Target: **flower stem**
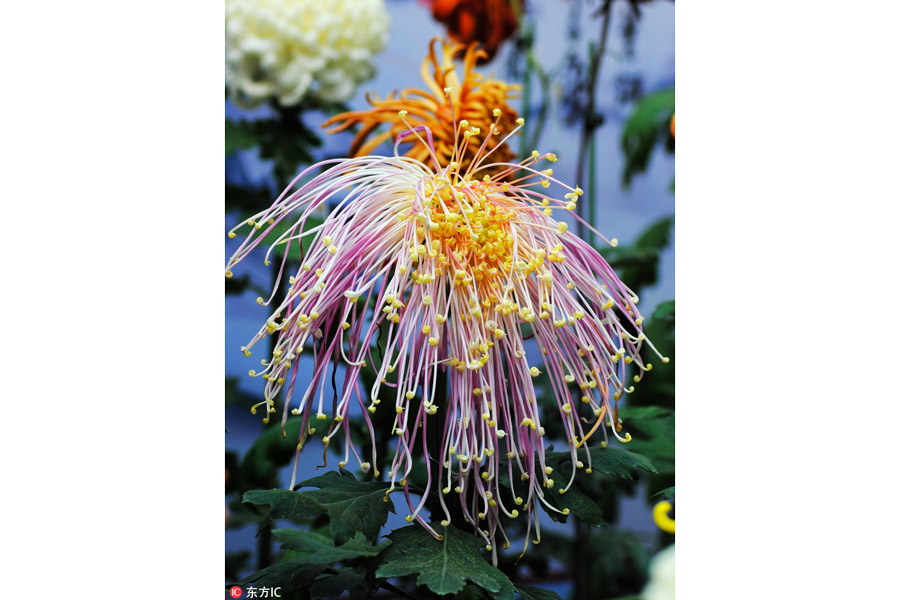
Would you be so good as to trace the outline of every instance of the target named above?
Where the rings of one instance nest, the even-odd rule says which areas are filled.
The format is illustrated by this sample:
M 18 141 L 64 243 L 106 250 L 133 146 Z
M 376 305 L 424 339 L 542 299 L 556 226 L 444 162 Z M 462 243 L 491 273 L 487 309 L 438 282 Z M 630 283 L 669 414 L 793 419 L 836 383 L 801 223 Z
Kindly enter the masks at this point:
M 588 96 L 584 114 L 577 162 L 576 183 L 580 184 L 584 183 L 584 174 L 589 144 L 594 135 L 596 129 L 602 122 L 595 113 L 596 88 L 600 76 L 602 60 L 605 53 L 611 16 L 612 0 L 605 0 L 603 7 L 599 11 L 603 16 L 599 43 L 595 51 L 592 43 L 591 48 L 591 58 L 589 66 L 589 76 L 587 86 Z M 576 207 L 576 213 L 580 218 L 585 219 L 584 202 L 579 202 Z M 578 236 L 584 238 L 584 225 L 580 222 L 576 222 L 576 232 Z M 585 200 L 589 204 L 593 204 L 594 190 L 589 185 L 589 194 Z M 592 161 L 591 170 L 596 166 Z M 593 213 L 592 209 L 589 214 Z

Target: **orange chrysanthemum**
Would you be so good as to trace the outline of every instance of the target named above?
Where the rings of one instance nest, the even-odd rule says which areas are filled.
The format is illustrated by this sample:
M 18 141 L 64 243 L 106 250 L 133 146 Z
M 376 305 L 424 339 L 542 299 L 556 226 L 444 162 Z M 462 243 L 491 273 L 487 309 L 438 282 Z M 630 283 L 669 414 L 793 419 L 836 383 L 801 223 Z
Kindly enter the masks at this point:
M 479 42 L 486 53 L 484 62 L 491 60 L 502 43 L 516 32 L 519 24 L 518 12 L 522 10 L 522 5 L 516 0 L 432 0 L 431 4 L 433 17 L 446 25 L 449 36 L 455 41 L 463 43 Z
M 518 117 L 517 112 L 506 101 L 518 97 L 519 86 L 485 77 L 473 71 L 477 60 L 486 54 L 474 45 L 451 44 L 446 41 L 441 42 L 440 55 L 436 47 L 438 38 L 431 41 L 429 54 L 422 66 L 422 77 L 428 89 L 408 89 L 399 94 L 392 93 L 382 100 L 375 95 L 367 94 L 367 100 L 374 107 L 368 110 L 347 112 L 334 116 L 324 123 L 323 127 L 335 126 L 327 133 L 337 133 L 357 124 L 362 125 L 349 150 L 349 155 L 353 157 L 371 154 L 382 143 L 396 139 L 398 135 L 414 126 L 425 125 L 433 132 L 435 151 L 442 162 L 450 162 L 458 135 L 455 123 L 475 129 L 468 146 L 471 150 L 464 157 L 457 157 L 461 167 L 465 168 L 486 137 L 495 121 L 494 110 L 498 108 L 501 114 L 497 126 L 502 133 L 512 130 Z M 499 144 L 502 137 L 495 134 L 488 138 L 486 150 L 493 151 L 492 158 L 494 162 L 508 162 L 515 156 L 507 144 Z M 401 144 L 408 144 L 405 155 L 423 162 L 428 161 L 429 149 L 416 139 L 407 139 Z M 452 58 L 464 50 L 461 79 Z M 401 110 L 408 111 L 407 124 L 397 120 L 397 113 Z M 382 123 L 390 126 L 386 131 L 376 131 Z

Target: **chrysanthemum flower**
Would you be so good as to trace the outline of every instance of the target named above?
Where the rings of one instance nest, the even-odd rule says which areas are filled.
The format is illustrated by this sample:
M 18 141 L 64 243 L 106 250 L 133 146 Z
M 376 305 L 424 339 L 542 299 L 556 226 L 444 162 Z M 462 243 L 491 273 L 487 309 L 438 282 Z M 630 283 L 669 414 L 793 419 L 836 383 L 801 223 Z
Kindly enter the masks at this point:
M 243 106 L 253 106 L 270 99 L 275 99 L 283 106 L 294 106 L 309 95 L 327 102 L 344 101 L 355 93 L 357 85 L 374 74 L 373 58 L 387 43 L 390 20 L 383 0 L 334 0 L 327 2 L 312 0 L 225 0 L 225 82 L 232 100 Z
M 544 422 L 561 421 L 576 468 L 590 470 L 575 453 L 598 429 L 625 442 L 615 408 L 622 393 L 631 391 L 625 365 L 630 362 L 636 382 L 651 366 L 638 354 L 645 340 L 636 298 L 596 250 L 572 233 L 557 214 L 572 212 L 582 192 L 553 178 L 555 155 L 536 152 L 520 163 L 492 162 L 492 152 L 517 131 L 500 131 L 504 111 L 497 108 L 468 168 L 462 168 L 457 160 L 471 149 L 477 134 L 465 120 L 457 124 L 450 161 L 440 159 L 428 127 L 410 125 L 405 110 L 398 115 L 407 128 L 397 139 L 414 138 L 429 152 L 429 164 L 396 155 L 327 160 L 304 171 L 272 206 L 236 228 L 250 227 L 249 235 L 229 261 L 226 276 L 282 222 L 290 227 L 271 244 L 298 244 L 303 237 L 314 238 L 297 271 L 289 275 L 290 290 L 243 352 L 247 353 L 266 336 L 278 336 L 273 355 L 255 375 L 265 378 L 265 421 L 273 413 L 276 395 L 285 387 L 283 423 L 290 413 L 303 416 L 301 445 L 319 428 L 327 445 L 342 432 L 344 448 L 342 467 L 352 460 L 366 473 L 371 469 L 405 490 L 410 516 L 438 536 L 421 516 L 425 495 L 439 488 L 445 527 L 451 519 L 444 495 L 458 494 L 465 514 L 496 558 L 495 534 L 499 531 L 509 546 L 500 518 L 524 515 L 540 540 L 536 504 L 557 511 L 544 495 L 567 491 L 575 476 L 562 480 L 545 464 Z M 433 448 L 439 448 L 439 469 L 429 475 L 422 503 L 411 501 L 407 478 L 418 454 L 428 462 Z M 392 457 L 376 457 L 371 412 L 391 411 L 396 446 Z M 349 420 L 352 404 L 360 407 L 374 443 L 361 451 L 351 442 Z M 344 364 L 344 385 L 326 409 L 326 376 L 330 362 Z M 543 372 L 550 380 L 556 410 L 541 412 L 534 381 Z M 299 356 L 312 353 L 312 383 L 295 396 Z M 373 388 L 362 389 L 359 373 L 369 365 L 378 373 Z M 326 206 L 334 206 L 322 225 L 309 226 L 310 216 Z M 439 444 L 427 438 L 431 418 L 441 424 Z M 501 490 L 499 479 L 507 473 L 512 494 Z M 561 199 L 550 191 L 551 185 L 563 189 Z M 286 259 L 281 262 L 279 278 L 286 276 Z M 525 346 L 529 337 L 537 343 L 533 352 Z
M 395 139 L 408 128 L 407 124 L 427 126 L 433 137 L 435 154 L 445 166 L 455 157 L 461 168 L 467 167 L 475 151 L 487 139 L 487 151 L 494 150 L 493 161 L 507 162 L 513 158 L 515 152 L 500 143 L 497 137 L 488 135 L 495 118 L 492 114 L 492 108 L 500 108 L 501 116 L 497 126 L 508 132 L 514 125 L 518 115 L 506 102 L 516 97 L 519 87 L 475 73 L 474 68 L 479 57 L 486 55 L 474 45 L 449 44 L 435 39 L 431 42 L 429 56 L 423 61 L 422 74 L 427 89 L 409 89 L 398 95 L 392 93 L 382 100 L 375 95 L 367 94 L 367 99 L 374 107 L 368 110 L 342 113 L 327 120 L 322 127 L 334 126 L 328 133 L 337 133 L 357 124 L 361 126 L 350 148 L 349 156 L 369 155 L 381 144 Z M 466 120 L 473 128 L 472 143 L 467 151 L 460 155 L 455 145 L 457 134 L 453 113 L 457 119 Z M 428 162 L 430 149 L 409 137 L 405 142 L 405 155 L 422 162 Z M 452 58 L 464 49 L 461 79 Z M 406 110 L 408 114 L 405 122 L 397 121 L 398 110 Z M 387 124 L 387 131 L 377 132 L 378 127 Z
M 491 60 L 503 42 L 515 33 L 519 24 L 519 13 L 524 9 L 524 3 L 519 0 L 431 0 L 432 13 L 435 19 L 445 24 L 449 35 L 453 40 L 463 43 L 479 42 L 485 53 L 482 63 Z

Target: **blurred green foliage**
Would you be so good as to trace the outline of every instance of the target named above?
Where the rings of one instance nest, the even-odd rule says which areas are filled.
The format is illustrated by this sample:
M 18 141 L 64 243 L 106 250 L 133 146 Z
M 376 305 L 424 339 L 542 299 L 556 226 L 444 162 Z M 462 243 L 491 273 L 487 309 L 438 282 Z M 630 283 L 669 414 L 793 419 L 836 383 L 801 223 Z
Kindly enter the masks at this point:
M 622 180 L 625 187 L 629 187 L 635 175 L 647 171 L 654 148 L 661 147 L 668 153 L 674 153 L 675 143 L 670 126 L 675 110 L 675 88 L 667 88 L 647 95 L 639 101 L 627 120 L 622 134 L 621 145 L 625 158 Z

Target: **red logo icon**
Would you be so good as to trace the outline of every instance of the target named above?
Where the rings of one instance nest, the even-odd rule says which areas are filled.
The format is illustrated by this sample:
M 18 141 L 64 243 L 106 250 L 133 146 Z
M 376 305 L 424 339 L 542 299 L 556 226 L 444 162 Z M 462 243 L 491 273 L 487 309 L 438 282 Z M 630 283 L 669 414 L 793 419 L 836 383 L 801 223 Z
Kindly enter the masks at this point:
M 237 586 L 233 586 L 230 590 L 230 594 L 231 598 L 239 598 L 241 597 L 243 592 L 242 591 L 241 587 Z

